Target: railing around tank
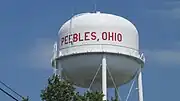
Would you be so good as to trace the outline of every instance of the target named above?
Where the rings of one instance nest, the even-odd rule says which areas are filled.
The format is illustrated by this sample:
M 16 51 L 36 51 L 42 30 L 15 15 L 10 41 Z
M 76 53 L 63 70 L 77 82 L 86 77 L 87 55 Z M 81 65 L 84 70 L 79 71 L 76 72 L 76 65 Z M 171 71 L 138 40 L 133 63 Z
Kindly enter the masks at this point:
M 129 51 L 130 55 L 134 56 L 131 54 L 135 54 L 132 52 L 138 52 L 136 53 L 140 56 L 138 58 L 142 60 L 144 62 L 145 62 L 145 58 L 143 52 L 141 52 L 138 50 L 137 49 L 125 46 L 118 45 L 106 44 L 87 44 L 72 46 L 66 47 L 58 49 L 57 46 L 58 48 L 57 43 L 57 41 L 54 45 L 53 54 L 53 56 L 51 60 L 51 63 L 53 63 L 53 61 L 59 57 L 60 55 L 61 57 L 61 52 L 66 49 L 75 47 L 88 46 L 97 45 L 101 47 L 102 49 L 102 53 L 103 51 L 106 52 L 106 50 L 103 50 L 103 46 L 113 46 L 129 49 L 134 51 Z M 88 52 L 91 52 L 91 50 L 88 50 Z

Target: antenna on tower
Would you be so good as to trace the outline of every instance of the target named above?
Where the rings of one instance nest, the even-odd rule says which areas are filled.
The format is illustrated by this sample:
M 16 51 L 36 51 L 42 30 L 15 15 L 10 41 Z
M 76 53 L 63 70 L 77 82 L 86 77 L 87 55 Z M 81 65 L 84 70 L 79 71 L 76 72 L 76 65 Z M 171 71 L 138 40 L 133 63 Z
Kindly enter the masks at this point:
M 96 12 L 97 8 L 97 2 L 98 1 L 94 0 L 94 12 Z

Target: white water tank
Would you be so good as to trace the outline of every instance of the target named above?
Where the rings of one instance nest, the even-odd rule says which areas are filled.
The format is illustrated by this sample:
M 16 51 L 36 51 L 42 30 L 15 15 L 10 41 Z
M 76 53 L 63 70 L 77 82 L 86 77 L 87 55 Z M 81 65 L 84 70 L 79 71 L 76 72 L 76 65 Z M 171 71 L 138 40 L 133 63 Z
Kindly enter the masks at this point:
M 144 57 L 140 54 L 139 49 L 139 39 L 138 32 L 134 25 L 129 21 L 122 17 L 110 14 L 97 12 L 98 13 L 84 13 L 77 15 L 73 17 L 64 24 L 63 24 L 58 33 L 59 37 L 58 44 L 58 55 L 57 59 L 59 67 L 63 68 L 63 74 L 70 80 L 80 87 L 88 88 L 96 72 L 101 64 L 102 57 L 105 55 L 107 59 L 107 66 L 109 69 L 115 82 L 116 86 L 120 86 L 132 80 L 136 73 L 139 68 L 141 68 L 144 63 Z M 101 73 L 99 72 L 93 84 L 93 88 L 99 88 L 101 83 Z M 114 87 L 114 86 L 109 74 L 107 80 L 108 84 L 108 88 Z

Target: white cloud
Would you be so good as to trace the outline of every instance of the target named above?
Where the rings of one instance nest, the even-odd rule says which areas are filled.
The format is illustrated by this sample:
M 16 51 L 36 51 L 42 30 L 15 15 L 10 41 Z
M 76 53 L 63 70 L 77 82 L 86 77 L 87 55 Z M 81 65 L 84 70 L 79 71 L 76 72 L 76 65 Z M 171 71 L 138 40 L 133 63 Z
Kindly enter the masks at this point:
M 166 17 L 176 19 L 180 19 L 180 1 L 174 1 L 170 2 L 165 2 L 163 3 L 165 7 L 169 8 L 167 9 L 163 8 L 165 9 L 163 9 L 149 10 L 149 12 L 153 14 L 158 15 L 161 17 Z
M 146 61 L 151 63 L 163 65 L 169 66 L 172 65 L 180 65 L 180 42 L 174 42 L 173 44 L 172 42 L 172 46 L 171 48 L 161 49 L 154 49 L 156 50 L 150 49 L 146 49 L 145 48 L 144 53 L 146 57 Z
M 146 58 L 147 62 L 149 62 L 153 63 L 151 62 L 163 65 L 180 65 L 180 50 L 157 50 L 155 51 L 151 50 L 153 51 L 147 50 L 146 49 L 145 53 L 147 60 Z
M 164 2 L 165 5 L 178 6 L 180 5 L 180 1 L 167 1 L 169 2 Z
M 42 38 L 38 39 L 34 42 L 34 43 L 32 47 L 29 47 L 31 48 L 27 50 L 29 51 L 25 51 L 20 57 L 20 61 L 21 60 L 31 67 L 35 68 L 39 69 L 37 68 L 47 69 L 51 69 L 51 65 L 50 61 L 52 56 L 52 52 L 53 48 L 54 40 L 50 39 Z
M 39 69 L 52 69 L 50 61 L 52 56 L 53 45 L 55 40 L 44 38 L 39 38 L 41 39 L 37 39 L 31 47 L 20 56 L 19 57 L 21 62 L 23 62 L 22 66 L 23 65 L 29 65 L 31 67 Z M 146 61 L 152 63 L 164 65 L 180 65 L 180 42 L 177 42 L 171 45 L 176 48 L 170 49 L 158 49 L 154 50 L 148 49 L 144 50 L 144 53 L 146 57 Z
M 177 42 L 175 45 L 176 48 L 180 48 L 180 42 Z
M 162 16 L 160 17 L 165 17 L 177 19 L 180 19 L 180 8 L 171 8 L 173 9 L 161 10 L 157 10 L 153 12 L 156 13 L 156 14 Z

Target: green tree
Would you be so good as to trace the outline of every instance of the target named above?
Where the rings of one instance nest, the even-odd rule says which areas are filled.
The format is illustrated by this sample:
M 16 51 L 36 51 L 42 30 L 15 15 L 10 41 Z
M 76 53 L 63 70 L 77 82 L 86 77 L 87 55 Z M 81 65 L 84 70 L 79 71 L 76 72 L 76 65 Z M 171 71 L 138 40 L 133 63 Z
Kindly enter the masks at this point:
M 102 99 L 104 95 L 100 92 L 92 92 L 87 91 L 87 92 L 83 94 L 85 95 L 80 95 L 78 91 L 74 97 L 73 101 L 104 101 Z
M 29 97 L 25 98 L 23 96 L 22 101 L 29 101 Z
M 42 100 L 45 101 L 70 101 L 72 100 L 76 93 L 75 92 L 75 87 L 73 87 L 71 82 L 67 81 L 60 81 L 59 77 L 57 76 L 53 76 L 53 77 L 48 79 L 48 86 L 45 88 L 46 89 L 41 91 L 41 95 L 40 95 Z
M 53 76 L 48 79 L 48 84 L 46 88 L 45 86 L 45 89 L 41 91 L 41 95 L 40 95 L 42 100 L 45 101 L 103 101 L 103 96 L 104 96 L 102 92 L 92 92 L 88 91 L 83 94 L 85 95 L 80 95 L 78 91 L 77 93 L 75 90 L 75 86 L 74 88 L 73 83 L 65 80 L 59 80 L 61 79 L 57 76 Z M 113 99 L 111 100 L 113 101 L 117 101 L 119 100 Z

